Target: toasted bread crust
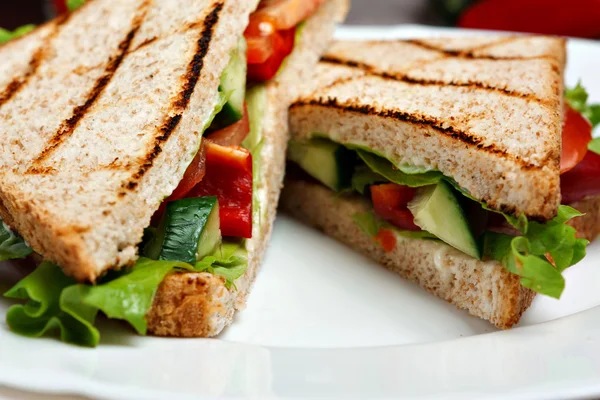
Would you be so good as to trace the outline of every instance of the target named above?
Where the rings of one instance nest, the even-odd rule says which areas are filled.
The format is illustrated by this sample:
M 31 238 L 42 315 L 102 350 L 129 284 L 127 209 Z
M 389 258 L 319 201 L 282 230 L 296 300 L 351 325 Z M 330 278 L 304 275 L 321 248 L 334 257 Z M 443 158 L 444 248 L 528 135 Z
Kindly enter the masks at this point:
M 508 329 L 518 323 L 523 313 L 531 304 L 536 293 L 520 285 L 518 276 L 508 272 L 496 261 L 479 261 L 453 249 L 443 243 L 424 240 L 409 239 L 396 235 L 397 243 L 396 247 L 391 253 L 386 253 L 353 222 L 352 217 L 355 213 L 367 211 L 371 209 L 366 200 L 355 196 L 340 197 L 330 190 L 319 184 L 298 180 L 286 179 L 281 201 L 281 209 L 302 221 L 313 226 L 373 259 L 404 278 L 414 281 L 431 293 L 467 311 L 473 315 L 489 321 L 500 329 Z M 577 229 L 578 235 L 591 241 L 600 234 L 600 195 L 582 200 L 571 205 L 586 215 L 572 220 L 568 223 Z
M 291 107 L 290 128 L 295 139 L 303 140 L 318 132 L 342 143 L 363 146 L 385 156 L 397 164 L 405 163 L 428 169 L 436 169 L 455 180 L 475 197 L 502 212 L 525 214 L 532 219 L 547 220 L 555 216 L 560 201 L 559 162 L 561 148 L 563 75 L 565 54 L 564 40 L 546 37 L 489 38 L 378 42 L 335 42 L 319 65 L 317 80 L 306 84 L 301 96 Z
M 299 81 L 309 75 L 320 56 L 325 50 L 334 28 L 334 24 L 341 21 L 347 12 L 349 5 L 347 0 L 329 0 L 317 13 L 306 22 L 300 44 L 297 44 L 285 67 L 274 80 L 266 85 L 267 102 L 262 126 L 264 142 L 261 151 L 261 189 L 266 195 L 266 214 L 262 227 L 254 226 L 253 239 L 246 241 L 249 258 L 247 272 L 235 284 L 237 289 L 227 290 L 223 279 L 204 273 L 178 273 L 169 275 L 160 286 L 148 316 L 148 329 L 151 334 L 162 336 L 201 337 L 212 337 L 217 335 L 232 322 L 234 311 L 243 309 L 248 295 L 257 274 L 271 234 L 283 178 L 288 127 L 288 106 L 295 95 L 294 91 Z
M 405 278 L 415 282 L 431 293 L 478 317 L 487 320 L 500 329 L 510 328 L 518 322 L 523 312 L 530 306 L 535 293 L 521 286 L 518 277 L 505 270 L 498 262 L 492 261 L 483 262 L 468 256 L 438 241 L 411 239 L 395 234 L 397 243 L 393 251 L 387 253 L 354 223 L 352 217 L 356 212 L 367 212 L 370 208 L 366 200 L 356 196 L 338 198 L 335 193 L 318 184 L 301 181 L 286 180 L 281 202 L 282 209 L 301 221 L 315 227 L 352 248 L 379 262 L 387 268 Z
M 571 204 L 570 206 L 585 214 L 584 216 L 575 218 L 568 223 L 577 230 L 577 236 L 592 241 L 596 239 L 600 234 L 600 196 L 592 196 L 594 197 L 589 197 Z

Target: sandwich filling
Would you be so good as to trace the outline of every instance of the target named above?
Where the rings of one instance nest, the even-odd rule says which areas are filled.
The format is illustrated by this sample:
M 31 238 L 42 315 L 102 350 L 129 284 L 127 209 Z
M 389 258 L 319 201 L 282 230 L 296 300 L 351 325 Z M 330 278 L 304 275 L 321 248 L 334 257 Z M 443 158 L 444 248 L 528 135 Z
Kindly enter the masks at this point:
M 178 186 L 163 202 L 155 214 L 138 249 L 141 258 L 133 267 L 119 271 L 111 271 L 97 281 L 95 285 L 78 283 L 64 274 L 60 267 L 49 262 L 44 262 L 6 293 L 5 297 L 26 300 L 26 305 L 12 305 L 7 314 L 7 323 L 12 330 L 23 335 L 38 337 L 57 329 L 63 341 L 88 346 L 97 346 L 101 335 L 94 325 L 99 311 L 112 318 L 126 320 L 140 335 L 147 332 L 146 317 L 152 305 L 154 296 L 163 279 L 173 271 L 207 272 L 222 277 L 228 290 L 236 290 L 235 281 L 245 274 L 248 264 L 247 241 L 261 233 L 261 225 L 265 223 L 267 194 L 260 183 L 262 137 L 261 126 L 266 98 L 263 83 L 274 78 L 300 38 L 302 23 L 317 10 L 324 0 L 263 0 L 250 18 L 250 23 L 237 48 L 232 51 L 229 64 L 222 74 L 217 104 L 206 126 L 202 127 L 203 139 L 199 149 L 194 149 L 195 156 Z M 2 222 L 0 226 L 0 261 L 27 257 L 33 252 L 22 238 Z M 28 32 L 29 27 L 14 32 L 0 31 L 0 44 Z
M 577 238 L 575 229 L 566 224 L 570 219 L 583 215 L 569 205 L 586 197 L 600 195 L 600 138 L 592 140 L 592 128 L 600 122 L 600 106 L 587 105 L 587 93 L 580 85 L 566 92 L 563 132 L 563 150 L 561 160 L 561 186 L 563 202 L 555 218 L 547 222 L 529 221 L 525 215 L 511 215 L 492 209 L 472 196 L 452 179 L 435 170 L 424 170 L 407 165 L 398 165 L 367 148 L 347 143 L 341 144 L 329 140 L 326 132 L 314 133 L 309 141 L 290 141 L 288 158 L 291 162 L 288 172 L 292 179 L 309 179 L 317 181 L 343 196 L 364 196 L 372 203 L 372 211 L 353 215 L 355 223 L 387 252 L 395 250 L 397 236 L 426 240 L 440 240 L 474 258 L 499 261 L 509 271 L 520 276 L 522 285 L 535 291 L 558 299 L 566 285 L 561 272 L 583 259 L 588 240 Z

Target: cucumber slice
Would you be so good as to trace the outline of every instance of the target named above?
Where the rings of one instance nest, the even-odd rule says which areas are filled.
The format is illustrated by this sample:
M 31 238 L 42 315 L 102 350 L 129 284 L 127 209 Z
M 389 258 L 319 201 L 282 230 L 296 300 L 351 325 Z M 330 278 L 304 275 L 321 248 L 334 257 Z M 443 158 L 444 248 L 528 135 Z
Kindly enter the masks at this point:
M 179 261 L 193 264 L 207 255 L 212 253 L 221 242 L 222 238 L 220 230 L 219 208 L 217 198 L 212 196 L 189 198 L 168 203 L 164 215 L 152 241 L 145 248 L 145 255 L 150 258 L 160 260 Z
M 415 220 L 415 224 L 424 230 L 433 234 L 446 243 L 467 254 L 481 260 L 481 251 L 471 229 L 464 211 L 461 206 L 459 201 L 450 185 L 444 181 L 440 181 L 438 184 L 419 188 L 415 197 L 407 206 L 412 213 Z
M 302 142 L 290 141 L 288 149 L 288 158 L 301 166 L 305 171 L 325 185 L 335 191 L 339 191 L 345 188 L 350 187 L 353 173 L 355 157 L 353 152 L 347 149 L 343 146 L 327 140 L 318 139 L 314 139 L 308 142 Z
M 246 92 L 247 58 L 246 54 L 247 50 L 245 39 L 242 37 L 237 49 L 233 51 L 228 65 L 221 75 L 220 91 L 230 96 L 228 101 L 219 115 L 219 126 L 224 127 L 228 126 L 242 119 L 243 117 L 245 96 Z

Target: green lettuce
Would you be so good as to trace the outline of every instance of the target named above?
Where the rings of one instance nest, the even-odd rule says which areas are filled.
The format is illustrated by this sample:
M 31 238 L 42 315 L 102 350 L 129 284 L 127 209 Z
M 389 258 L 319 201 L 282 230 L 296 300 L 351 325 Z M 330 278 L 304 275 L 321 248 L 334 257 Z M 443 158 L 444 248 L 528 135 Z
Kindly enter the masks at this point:
M 23 258 L 31 254 L 32 251 L 22 238 L 11 231 L 0 219 L 0 261 Z
M 85 4 L 86 0 L 67 0 L 67 5 L 68 9 L 70 12 L 74 11 L 80 7 Z
M 583 259 L 588 241 L 584 239 L 577 239 L 575 229 L 565 223 L 571 219 L 582 215 L 579 211 L 567 206 L 560 206 L 556 217 L 544 224 L 530 221 L 527 233 L 522 236 L 514 237 L 503 234 L 491 232 L 484 232 L 484 257 L 500 261 L 507 270 L 519 276 L 521 285 L 539 293 L 558 299 L 564 290 L 565 282 L 561 272 Z M 554 265 L 545 258 L 549 255 L 553 261 Z
M 565 98 L 573 108 L 581 113 L 591 122 L 593 127 L 596 127 L 600 122 L 600 104 L 588 104 L 588 93 L 579 81 L 576 87 L 565 90 Z
M 0 28 L 0 44 L 2 44 L 17 38 L 26 34 L 34 30 L 37 26 L 31 24 L 20 27 L 13 31 L 9 31 L 5 29 Z
M 526 233 L 528 229 L 529 222 L 527 218 L 524 214 L 514 215 L 510 215 L 496 210 L 490 207 L 484 202 L 472 196 L 467 190 L 463 188 L 454 180 L 449 178 L 444 179 L 449 183 L 459 192 L 464 196 L 473 201 L 481 205 L 484 210 L 502 215 L 509 224 L 521 232 Z
M 391 182 L 411 187 L 418 187 L 436 184 L 444 177 L 440 171 L 433 171 L 413 173 L 407 173 L 400 170 L 392 163 L 388 160 L 372 153 L 361 150 L 356 150 L 358 155 L 372 171 L 384 177 Z
M 355 191 L 361 194 L 361 195 L 365 195 L 368 187 L 375 184 L 382 183 L 387 183 L 388 181 L 386 178 L 370 169 L 367 165 L 360 165 L 356 167 L 352 177 L 351 186 L 351 190 Z
M 98 343 L 100 336 L 97 330 L 92 326 L 96 315 L 87 306 L 82 305 L 76 314 L 78 318 L 73 316 L 61 307 L 61 298 L 64 290 L 75 285 L 75 281 L 65 275 L 60 268 L 50 262 L 44 262 L 29 275 L 3 295 L 8 298 L 26 300 L 25 305 L 14 305 L 9 308 L 6 317 L 7 324 L 13 332 L 30 337 L 40 337 L 50 332 L 58 330 L 62 341 L 70 343 L 75 343 L 88 346 L 94 346 Z M 69 309 L 78 309 L 77 305 Z
M 593 139 L 588 145 L 588 149 L 593 152 L 597 154 L 600 154 L 600 137 Z
M 58 330 L 62 341 L 83 346 L 94 347 L 98 345 L 100 340 L 100 333 L 94 325 L 96 317 L 100 311 L 110 318 L 127 321 L 140 334 L 144 335 L 147 331 L 147 322 L 145 318 L 152 305 L 156 291 L 166 275 L 175 269 L 198 272 L 208 272 L 225 278 L 227 288 L 231 287 L 234 281 L 244 274 L 248 261 L 246 251 L 241 243 L 224 243 L 211 255 L 193 265 L 175 261 L 158 261 L 142 258 L 128 271 L 114 273 L 118 277 L 105 279 L 96 285 L 77 284 L 74 280 L 66 276 L 59 267 L 46 261 L 4 295 L 8 298 L 26 300 L 25 304 L 14 305 L 9 308 L 6 319 L 11 330 L 19 334 L 32 337 L 40 337 Z

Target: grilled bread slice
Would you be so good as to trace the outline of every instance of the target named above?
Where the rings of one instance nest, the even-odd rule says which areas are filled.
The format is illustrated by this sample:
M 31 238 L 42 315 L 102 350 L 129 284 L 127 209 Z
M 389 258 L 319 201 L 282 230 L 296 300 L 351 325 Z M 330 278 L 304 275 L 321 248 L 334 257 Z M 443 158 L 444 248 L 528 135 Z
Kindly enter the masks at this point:
M 16 41 L 0 47 L 1 68 L 0 79 L 0 129 L 5 137 L 0 144 L 0 217 L 23 236 L 35 251 L 62 267 L 70 275 L 81 281 L 93 281 L 108 269 L 133 263 L 137 257 L 136 248 L 151 217 L 163 199 L 175 189 L 200 145 L 202 131 L 219 102 L 218 91 L 221 74 L 229 61 L 230 51 L 236 47 L 257 1 L 213 0 L 92 0 L 71 15 L 59 19 Z
M 381 246 L 357 226 L 352 217 L 357 213 L 370 211 L 372 207 L 367 200 L 358 196 L 347 196 L 341 197 L 324 186 L 311 182 L 286 179 L 281 202 L 282 209 L 301 221 L 318 229 L 378 262 L 387 268 L 405 278 L 415 282 L 431 293 L 478 317 L 489 321 L 500 329 L 510 328 L 519 321 L 523 312 L 531 305 L 535 292 L 521 286 L 519 277 L 509 272 L 497 261 L 480 261 L 461 252 L 442 242 L 408 238 L 395 233 L 396 245 L 393 251 L 386 253 Z M 578 231 L 583 226 L 588 228 L 579 231 L 582 237 L 592 240 L 598 233 L 600 225 L 600 198 L 586 200 L 586 216 L 573 219 L 571 223 Z
M 407 164 L 428 169 L 435 169 L 452 178 L 475 197 L 497 210 L 517 214 L 543 221 L 555 216 L 560 200 L 559 173 L 561 146 L 563 75 L 565 60 L 565 41 L 556 37 L 512 37 L 458 38 L 384 42 L 337 42 L 328 51 L 318 68 L 318 79 L 304 87 L 300 99 L 293 104 L 290 114 L 291 133 L 297 139 L 307 138 L 316 133 L 323 134 L 337 142 L 362 146 L 384 155 L 398 165 Z
M 585 214 L 584 215 L 569 222 L 577 231 L 578 237 L 593 241 L 600 235 L 600 196 L 591 196 L 570 204 L 570 206 Z
M 260 222 L 253 225 L 253 239 L 246 241 L 249 258 L 248 267 L 244 276 L 235 282 L 236 289 L 226 289 L 224 279 L 207 273 L 174 273 L 166 277 L 159 288 L 148 316 L 148 328 L 150 333 L 163 336 L 210 337 L 217 335 L 232 322 L 234 312 L 243 308 L 259 268 L 271 234 L 285 169 L 285 157 L 288 135 L 288 110 L 297 89 L 314 71 L 314 67 L 326 49 L 332 36 L 336 22 L 341 22 L 349 9 L 349 0 L 328 0 L 304 25 L 300 39 L 279 74 L 271 81 L 266 84 L 266 104 L 261 125 L 263 142 L 260 152 L 261 162 L 260 177 L 259 198 L 263 199 L 261 206 L 263 218 Z

